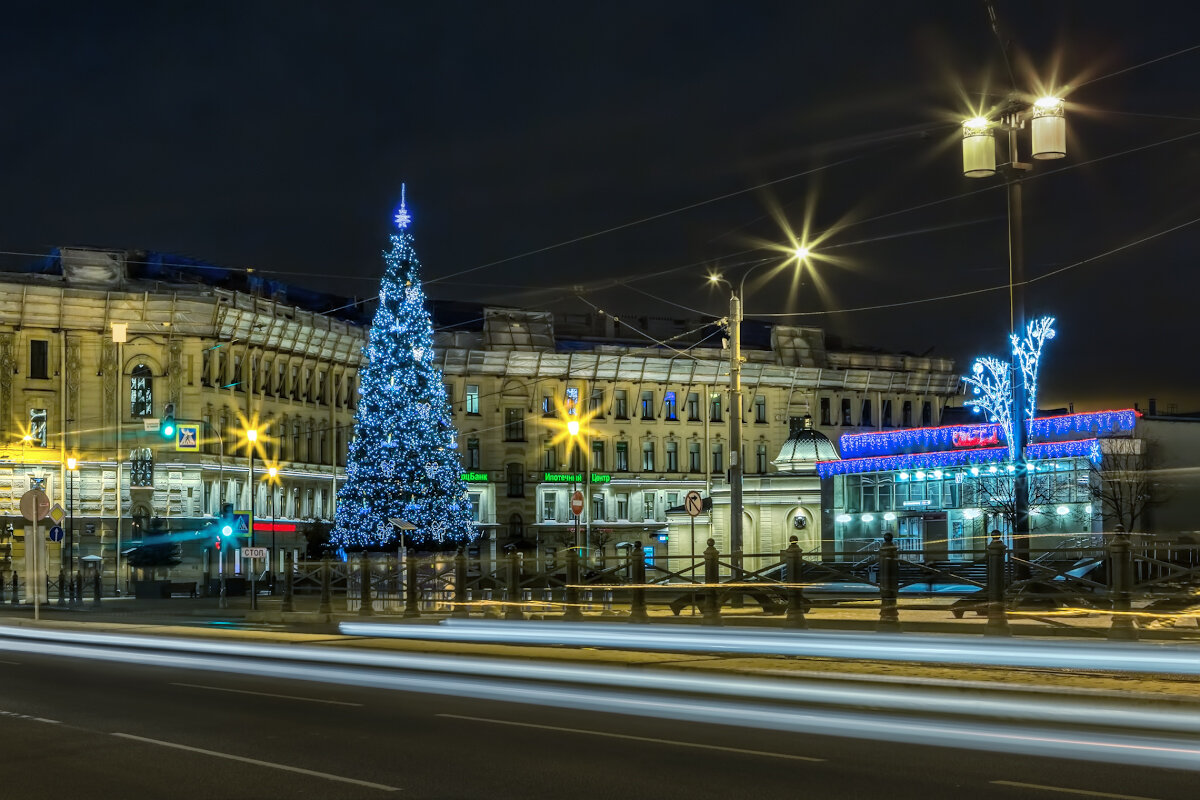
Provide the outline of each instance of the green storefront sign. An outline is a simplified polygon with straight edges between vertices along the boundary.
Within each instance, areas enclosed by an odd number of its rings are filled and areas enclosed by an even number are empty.
[[[479,482],[488,482],[489,478],[489,473],[473,471],[461,473],[460,479],[464,482],[470,483]]]
[[[544,482],[549,483],[582,483],[584,479],[583,473],[566,473],[546,472],[544,475]],[[596,484],[603,484],[611,482],[612,478],[611,474],[601,473],[593,473],[590,475],[591,483]]]

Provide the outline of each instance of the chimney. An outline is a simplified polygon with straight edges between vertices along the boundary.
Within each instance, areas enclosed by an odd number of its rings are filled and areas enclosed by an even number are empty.
[[[1156,416],[1157,412],[1157,407],[1156,398],[1151,397],[1148,401],[1148,414],[1151,416]]]
[[[1068,409],[1070,414],[1074,414],[1075,412],[1074,405],[1073,401],[1069,402]]]

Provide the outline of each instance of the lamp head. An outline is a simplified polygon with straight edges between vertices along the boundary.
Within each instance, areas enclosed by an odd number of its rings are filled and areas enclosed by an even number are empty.
[[[66,465],[68,470],[75,470],[77,467],[77,459],[74,457],[68,457],[66,461]]]
[[[567,427],[568,433],[572,436],[578,436],[580,429],[580,425],[579,421],[574,419],[567,422]]]
[[[256,442],[258,437],[258,430],[253,428],[246,431],[247,440],[251,442]]]

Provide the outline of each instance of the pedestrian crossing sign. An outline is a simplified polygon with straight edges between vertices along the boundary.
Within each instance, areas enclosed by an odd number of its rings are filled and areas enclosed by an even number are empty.
[[[233,513],[234,521],[234,535],[241,536],[248,536],[250,532],[249,528],[250,518],[250,512],[246,511],[236,511]]]
[[[176,440],[175,451],[195,452],[199,452],[199,424],[178,424],[176,431]]]

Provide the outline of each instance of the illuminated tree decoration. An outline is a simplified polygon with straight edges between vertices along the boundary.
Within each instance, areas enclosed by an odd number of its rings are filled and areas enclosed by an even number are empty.
[[[1036,417],[1037,406],[1038,380],[1041,354],[1045,342],[1055,337],[1054,318],[1046,316],[1030,322],[1026,325],[1026,334],[1023,340],[1013,334],[1009,335],[1013,349],[1013,354],[1017,356],[1023,374],[1026,391],[1026,413],[1030,420]]]
[[[441,372],[434,359],[423,357],[433,351],[433,330],[419,278],[419,264],[408,229],[411,219],[403,204],[395,219],[401,233],[391,236],[392,250],[384,254],[386,269],[359,379],[361,395],[355,418],[355,434],[349,447],[345,484],[340,488],[332,543],[339,549],[391,545],[399,536],[389,520],[398,518],[417,526],[406,534],[406,541],[429,543],[461,542],[474,536],[470,504],[463,484],[454,428]]]
[[[1012,423],[1012,385],[1010,365],[992,356],[984,356],[975,361],[971,376],[964,376],[964,380],[972,389],[972,397],[965,402],[977,413],[981,411],[986,413],[991,422],[998,424],[1003,432],[1003,437],[1008,447],[1010,460],[1015,456],[1015,447]]]

